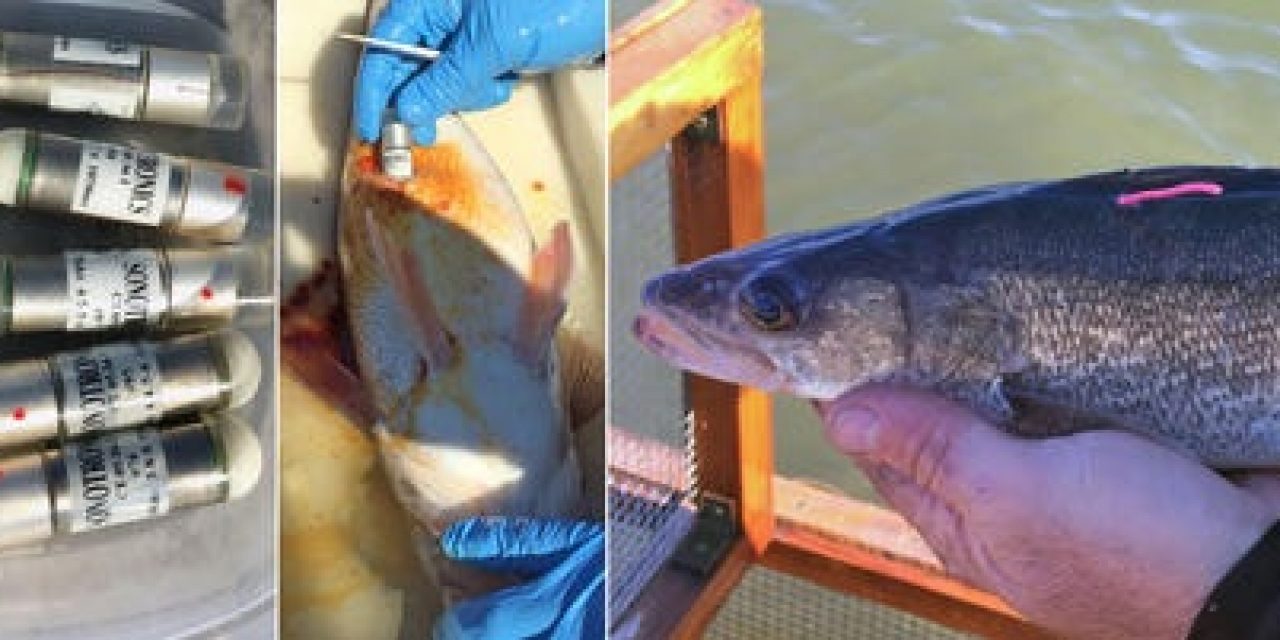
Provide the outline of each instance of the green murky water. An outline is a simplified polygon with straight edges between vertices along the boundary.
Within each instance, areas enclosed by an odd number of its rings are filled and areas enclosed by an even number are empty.
[[[764,1],[766,38],[767,188],[770,232],[821,227],[884,211],[952,190],[1001,181],[1058,177],[1122,167],[1167,164],[1280,164],[1280,3],[1270,0],[1239,2],[1014,2],[991,0],[840,2],[824,0]],[[808,406],[780,398],[776,416],[779,468],[784,474],[807,476],[861,493],[861,478],[826,446]]]
[[[770,0],[763,2],[766,38],[767,195],[770,232],[822,227],[889,210],[934,195],[984,183],[1065,176],[1120,167],[1181,163],[1280,164],[1280,2],[1265,0],[1234,2],[1139,2],[952,0],[870,1]],[[809,477],[859,493],[867,491],[858,474],[826,446],[808,406],[780,397],[776,417],[778,467],[785,475]],[[628,285],[643,278],[630,261],[614,261],[614,326],[625,331]],[[614,341],[615,353],[625,356],[624,337]]]

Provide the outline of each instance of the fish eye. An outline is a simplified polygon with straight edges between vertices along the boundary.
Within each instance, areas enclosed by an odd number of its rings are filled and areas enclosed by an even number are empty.
[[[739,291],[739,304],[742,315],[755,327],[764,331],[782,331],[794,328],[797,323],[796,307],[790,290],[783,284],[774,279],[760,279],[748,283]]]

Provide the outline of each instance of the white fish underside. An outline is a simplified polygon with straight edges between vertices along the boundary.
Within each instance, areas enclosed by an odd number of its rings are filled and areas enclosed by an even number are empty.
[[[474,515],[569,516],[577,508],[581,487],[557,380],[554,321],[530,348],[526,314],[534,252],[533,241],[513,195],[495,166],[461,121],[450,117],[440,123],[440,141],[457,145],[482,198],[483,217],[429,213],[402,198],[383,198],[366,186],[356,186],[348,167],[341,236],[346,297],[360,372],[383,418],[377,432],[385,466],[399,500],[432,538],[451,522]],[[447,338],[424,336],[432,326],[444,327]],[[421,297],[428,298],[432,313],[421,312]],[[427,553],[429,565],[439,561]]]

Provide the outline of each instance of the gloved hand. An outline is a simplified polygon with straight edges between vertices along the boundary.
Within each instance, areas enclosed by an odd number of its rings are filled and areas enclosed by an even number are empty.
[[[820,408],[830,441],[861,466],[883,497],[918,529],[951,573],[998,594],[1029,619],[1065,638],[1184,639],[1207,594],[1280,514],[1280,475],[1257,474],[1233,483],[1188,458],[1142,438],[1127,433],[1098,431],[1045,440],[1024,440],[1007,435],[960,406],[928,394],[875,387],[855,391]]]
[[[364,56],[356,90],[355,113],[358,136],[371,143],[379,138],[384,110],[394,102],[399,118],[411,126],[418,144],[431,144],[435,139],[435,120],[452,111],[486,109],[508,101],[518,72],[552,69],[604,51],[606,32],[606,0],[392,0],[370,31],[373,37],[442,50],[442,55],[422,71],[423,62],[371,47]]]
[[[515,574],[530,578],[526,583],[457,604],[446,610],[437,626],[436,638],[440,640],[508,640],[514,638],[569,640],[604,638],[604,529],[599,523],[517,518],[476,518],[453,524],[442,536],[441,545],[446,556],[489,571]]]

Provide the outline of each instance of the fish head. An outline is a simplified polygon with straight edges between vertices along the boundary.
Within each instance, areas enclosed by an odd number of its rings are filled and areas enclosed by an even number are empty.
[[[832,399],[852,387],[880,378],[902,366],[907,331],[903,317],[900,288],[885,257],[854,242],[834,243],[829,235],[811,233],[783,236],[742,249],[722,253],[659,275],[645,286],[643,305],[632,329],[644,347],[680,368],[724,381],[816,399]]]

